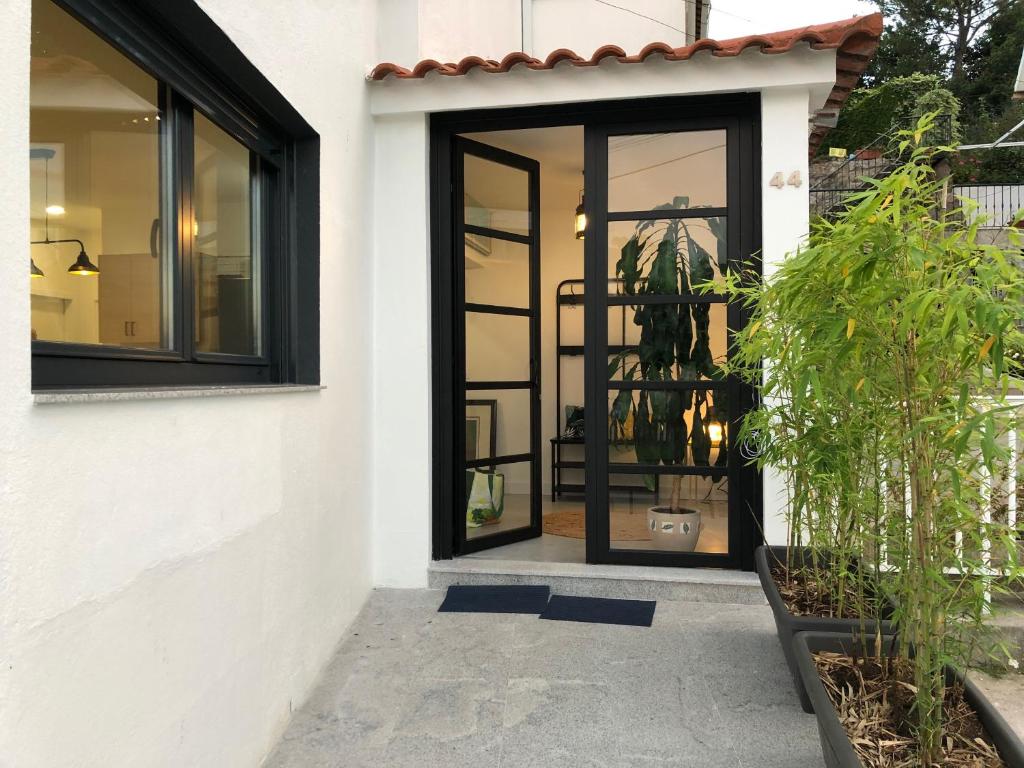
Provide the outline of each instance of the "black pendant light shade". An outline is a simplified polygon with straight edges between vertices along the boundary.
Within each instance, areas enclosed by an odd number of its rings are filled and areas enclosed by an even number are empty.
[[[100,271],[98,267],[91,262],[83,247],[80,252],[76,260],[68,269],[68,273],[86,276],[98,275]]]
[[[40,278],[45,277],[44,272],[35,264],[34,259],[30,258],[30,274],[32,278]]]

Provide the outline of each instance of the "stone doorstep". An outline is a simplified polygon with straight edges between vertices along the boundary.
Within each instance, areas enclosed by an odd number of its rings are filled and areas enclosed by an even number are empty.
[[[766,601],[756,574],[727,570],[554,563],[467,558],[433,562],[428,569],[428,583],[431,588],[442,589],[455,584],[492,584],[547,585],[557,594],[597,597],[674,600],[678,601],[756,605],[765,605]]]

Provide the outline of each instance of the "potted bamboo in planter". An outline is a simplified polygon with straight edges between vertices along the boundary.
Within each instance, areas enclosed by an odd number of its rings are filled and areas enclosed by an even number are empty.
[[[907,160],[889,176],[849,199],[850,207],[832,223],[825,222],[807,247],[786,261],[762,290],[744,294],[757,318],[739,346],[750,377],[755,353],[764,356],[767,371],[761,386],[767,406],[745,426],[769,434],[765,461],[778,463],[795,485],[790,521],[824,553],[831,544],[852,567],[827,577],[834,591],[843,577],[857,584],[853,595],[884,589],[892,593],[898,640],[882,630],[799,635],[794,655],[818,719],[828,765],[1024,765],[1024,748],[974,688],[961,682],[995,591],[1021,582],[1014,529],[992,512],[989,478],[998,475],[1008,452],[1002,435],[1019,422],[1005,395],[1020,379],[1010,351],[1020,349],[1024,317],[1024,276],[1002,251],[975,242],[976,227],[962,211],[946,209],[945,181],[934,177],[933,150],[920,144],[931,118],[924,118],[913,131],[899,135]],[[779,329],[799,327],[789,343],[778,338]],[[996,573],[991,558],[994,550],[1003,556]]]
[[[610,359],[608,373],[610,380],[618,373],[624,381],[721,381],[723,372],[713,359],[710,340],[710,304],[644,303],[644,296],[679,296],[694,293],[693,287],[714,279],[713,258],[717,258],[720,272],[726,269],[725,221],[718,216],[705,219],[648,220],[639,222],[622,248],[615,275],[622,279],[625,294],[637,297],[638,304],[632,307],[634,324],[640,328],[640,342]],[[645,464],[712,466],[712,451],[718,444],[714,465],[724,465],[727,453],[724,425],[726,409],[722,394],[713,399],[707,391],[638,389],[635,400],[633,390],[621,389],[611,405],[609,417],[609,443],[634,448],[638,462]],[[647,512],[654,548],[667,550],[694,551],[702,528],[700,511],[682,504],[682,475],[673,475],[668,504],[656,504]],[[706,228],[717,242],[715,257],[694,238],[692,228]],[[654,210],[676,210],[689,207],[689,198],[680,196]],[[649,489],[654,491],[653,477],[644,478]]]

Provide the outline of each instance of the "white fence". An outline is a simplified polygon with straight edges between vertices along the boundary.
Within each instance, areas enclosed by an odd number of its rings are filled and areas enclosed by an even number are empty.
[[[953,193],[958,197],[976,202],[978,207],[972,212],[971,224],[978,219],[982,219],[981,227],[1000,229],[1017,224],[1024,218],[1021,214],[1024,207],[1024,184],[970,184],[953,186]]]

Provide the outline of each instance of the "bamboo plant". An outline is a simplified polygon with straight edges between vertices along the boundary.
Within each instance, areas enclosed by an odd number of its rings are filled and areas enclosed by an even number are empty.
[[[736,275],[726,277],[725,293],[748,307],[753,320],[739,335],[727,369],[758,388],[763,406],[746,417],[739,437],[763,445],[760,464],[777,468],[788,478],[790,544],[836,553],[859,566],[820,569],[839,599],[853,593],[857,611],[877,610],[881,583],[894,596],[901,656],[913,671],[913,718],[920,766],[942,763],[945,666],[965,667],[972,658],[972,641],[984,627],[993,592],[1021,581],[1016,530],[992,511],[989,480],[1003,472],[1007,459],[1005,432],[1019,423],[1008,393],[1020,387],[1019,369],[1011,352],[1020,349],[1024,315],[1024,276],[1009,254],[978,241],[979,218],[950,200],[947,180],[935,176],[936,149],[923,142],[934,115],[897,136],[904,162],[886,178],[870,181],[833,221],[821,220],[807,243],[756,286]],[[996,573],[990,555],[995,550],[1005,554]]]

